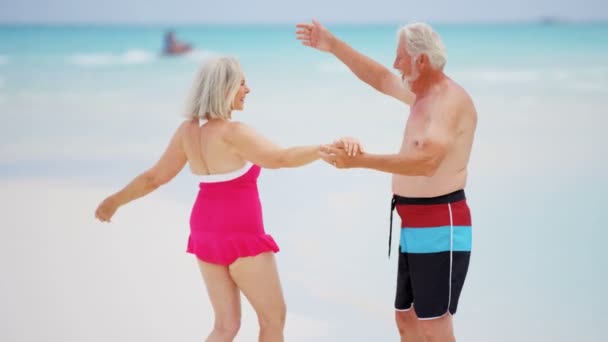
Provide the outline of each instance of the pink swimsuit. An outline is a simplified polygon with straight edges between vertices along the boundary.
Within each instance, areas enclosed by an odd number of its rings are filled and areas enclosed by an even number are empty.
[[[271,251],[275,253],[280,250],[273,238],[264,232],[262,210],[257,187],[257,180],[261,170],[259,166],[248,163],[241,169],[225,174],[201,176],[200,190],[192,210],[190,221],[191,232],[188,242],[187,252],[194,254],[201,260],[212,264],[228,265],[241,257],[255,256],[261,253]]]

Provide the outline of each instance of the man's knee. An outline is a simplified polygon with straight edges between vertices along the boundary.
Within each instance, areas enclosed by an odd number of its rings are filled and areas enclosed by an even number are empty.
[[[400,334],[403,334],[417,329],[418,318],[417,318],[413,309],[406,311],[395,311],[395,317],[397,326]]]
[[[421,332],[424,336],[427,341],[452,341],[454,337],[453,336],[453,331],[451,315],[447,314],[443,316],[438,318],[424,320],[420,320],[420,328]]]
[[[397,325],[402,342],[418,342],[425,341],[421,331],[420,330],[419,321],[413,308],[407,311],[396,311],[396,319]]]

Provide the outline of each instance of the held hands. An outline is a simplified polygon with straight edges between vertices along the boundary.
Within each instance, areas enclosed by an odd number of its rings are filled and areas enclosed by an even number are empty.
[[[357,167],[361,156],[365,153],[359,141],[353,138],[345,137],[335,141],[330,145],[326,145],[322,146],[320,153],[321,158],[326,162],[338,168],[350,168]]]
[[[345,137],[335,140],[331,146],[335,148],[342,149],[345,151],[348,156],[355,156],[358,154],[363,153],[363,148],[358,140],[354,138],[350,137]]]
[[[312,20],[312,24],[306,23],[301,23],[296,25],[297,30],[296,33],[296,38],[301,41],[303,45],[315,48],[319,50],[329,52],[334,39],[334,35],[316,20]]]
[[[119,207],[114,198],[111,196],[101,202],[95,212],[95,216],[99,221],[104,222],[111,222],[111,218],[115,213],[118,208]]]

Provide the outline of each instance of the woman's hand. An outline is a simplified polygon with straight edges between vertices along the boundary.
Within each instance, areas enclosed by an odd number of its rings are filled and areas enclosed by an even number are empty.
[[[113,196],[110,196],[103,200],[99,205],[95,212],[95,217],[102,222],[111,222],[111,218],[115,213],[119,206],[117,202]]]

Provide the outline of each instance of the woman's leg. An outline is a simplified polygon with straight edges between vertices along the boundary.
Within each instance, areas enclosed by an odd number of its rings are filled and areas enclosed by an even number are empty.
[[[214,326],[213,330],[207,338],[206,342],[232,342],[240,327],[241,316],[240,297],[240,292],[235,283],[231,277],[227,266],[212,264],[198,260],[199,267],[205,283],[210,301],[213,307],[215,318]]]
[[[286,307],[278,274],[276,263],[272,252],[266,252],[253,257],[240,258],[232,264],[229,268],[232,278],[251,304],[256,312],[260,327],[259,342],[284,342],[283,332],[286,315]]]

